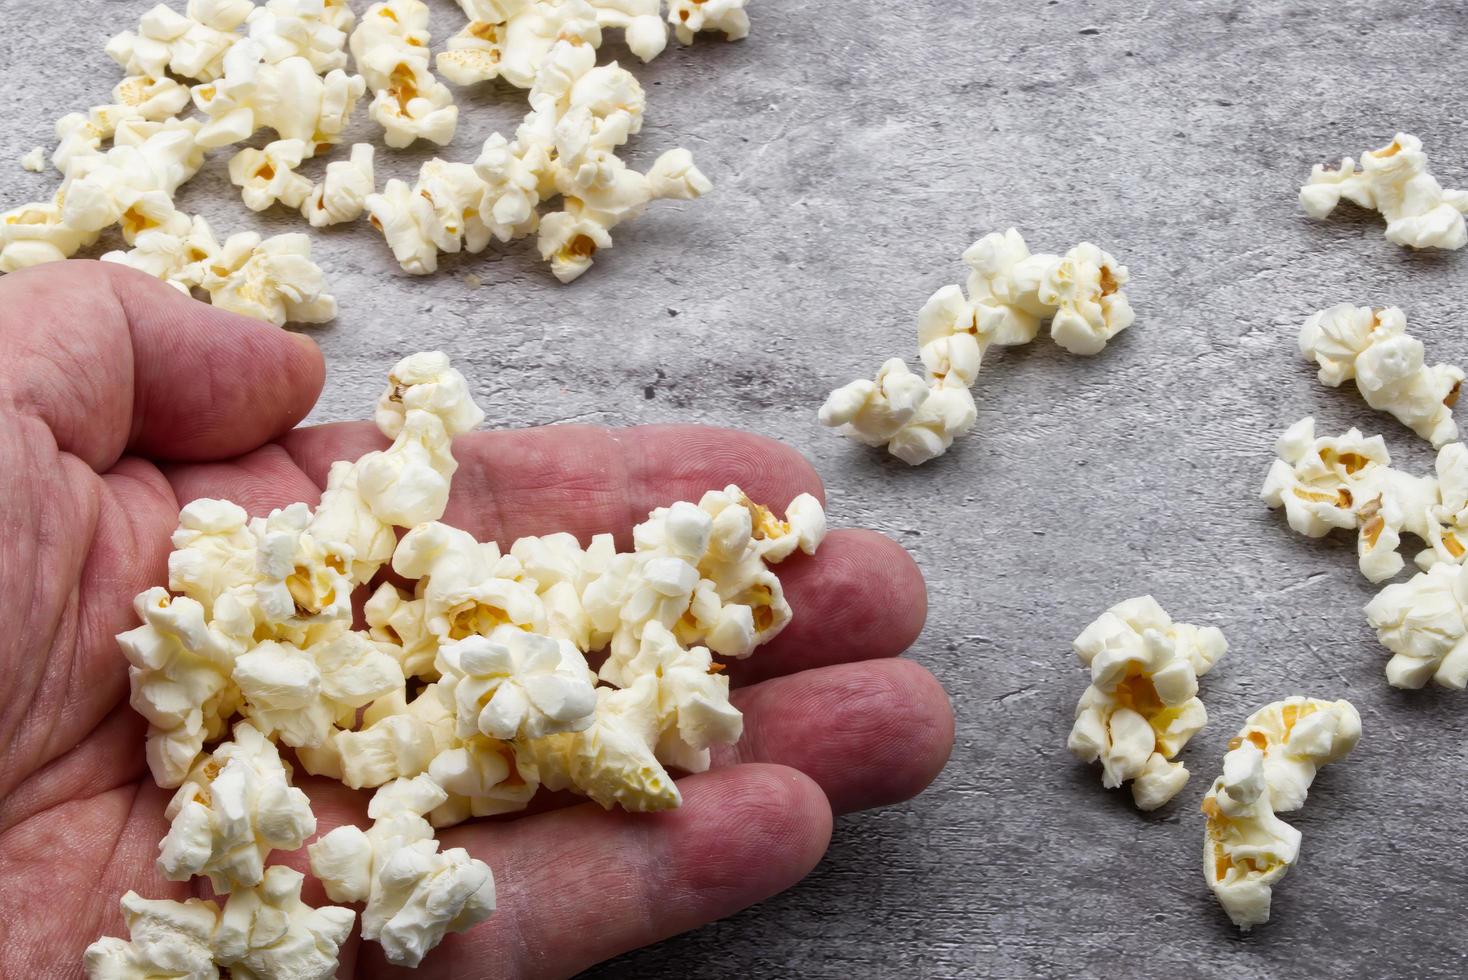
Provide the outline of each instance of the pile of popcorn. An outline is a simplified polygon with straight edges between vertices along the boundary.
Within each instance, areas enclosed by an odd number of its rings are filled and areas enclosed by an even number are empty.
[[[360,930],[396,965],[414,966],[449,933],[470,929],[495,911],[492,871],[461,848],[440,850],[434,828],[525,808],[540,787],[578,792],[607,807],[639,812],[676,808],[682,800],[669,770],[706,771],[712,746],[737,742],[743,730],[720,659],[745,659],[784,628],[793,615],[772,567],[798,551],[813,555],[825,535],[825,512],[809,494],[795,498],[782,521],[733,486],[653,511],[634,531],[634,550],[620,554],[605,533],[584,547],[569,533],[519,539],[506,551],[441,522],[456,464],[451,443],[483,420],[464,379],[440,353],[409,356],[394,368],[374,416],[390,447],[332,467],[318,507],[296,504],[255,519],[225,500],[196,500],[182,509],[167,583],[136,598],[140,626],[118,637],[130,665],[131,703],[149,722],[146,757],[156,783],[174,790],[157,867],[172,882],[205,875],[223,901],[148,901],[130,892],[122,900],[131,939],[101,938],[85,954],[92,978],[187,976],[335,977],[338,948],[352,930],[353,910],[302,904],[300,873],[270,863],[270,852],[296,850],[316,833],[316,819],[279,747],[288,747],[304,770],[372,791],[369,828],[339,826],[307,847],[311,870],[334,903],[364,903]],[[383,581],[365,602],[366,629],[354,629],[353,598],[389,569],[409,587]],[[595,672],[587,657],[605,651]]]
[[[530,91],[531,111],[512,142],[491,136],[474,165],[430,160],[414,188],[393,180],[377,195],[372,145],[354,145],[347,160],[331,161],[317,182],[299,171],[341,143],[359,102],[371,92],[368,112],[390,149],[407,147],[421,139],[442,146],[452,141],[459,117],[452,91],[433,74],[427,6],[420,0],[391,0],[373,5],[359,22],[345,0],[190,0],[183,15],[161,3],[106,46],[126,74],[109,103],[59,119],[51,162],[64,179],[51,201],[27,204],[0,215],[0,274],[71,257],[117,226],[127,248],[106,253],[103,259],[133,266],[188,293],[201,290],[219,307],[279,324],[329,321],[337,310],[305,235],[232,235],[221,244],[204,218],[177,210],[175,194],[203,167],[208,151],[244,144],[265,130],[275,137],[263,147],[236,150],[227,171],[252,211],[284,204],[316,228],[356,221],[367,210],[407,272],[432,273],[438,252],[482,251],[492,238],[507,242],[539,231],[539,251],[565,283],[586,272],[598,250],[611,247],[610,230],[658,199],[693,199],[712,189],[685,149],[667,152],[646,175],[628,168],[614,152],[642,127],[645,97],[635,78],[618,64],[595,65],[604,28],[623,29],[634,52],[647,61],[665,49],[668,23],[685,45],[699,32],[716,31],[735,41],[749,33],[743,0],[672,0],[664,23],[661,0],[459,0],[471,22],[437,57],[438,70],[458,85],[502,77]],[[45,153],[38,147],[21,161],[29,170],[44,170]],[[558,196],[562,209],[542,216],[536,208]]]
[[[918,341],[926,377],[915,376],[901,358],[886,360],[873,380],[857,380],[832,392],[819,412],[820,422],[870,446],[882,446],[909,465],[920,465],[946,453],[956,437],[969,432],[977,418],[972,390],[988,348],[1021,345],[1035,340],[1043,321],[1049,319],[1051,336],[1059,346],[1076,355],[1095,355],[1135,320],[1123,288],[1128,281],[1127,269],[1106,252],[1084,241],[1063,255],[1031,254],[1022,236],[1013,228],[981,238],[962,257],[971,270],[967,297],[958,285],[943,287],[930,298],[918,315]]]
[[[1468,190],[1446,190],[1428,170],[1428,160],[1417,137],[1399,132],[1388,146],[1362,154],[1359,170],[1351,157],[1344,158],[1338,166],[1315,165],[1299,196],[1303,209],[1312,218],[1325,219],[1344,198],[1364,208],[1379,211],[1387,223],[1385,237],[1393,243],[1418,249],[1433,248],[1456,250],[1468,243],[1468,224],[1464,224],[1468,208]]]

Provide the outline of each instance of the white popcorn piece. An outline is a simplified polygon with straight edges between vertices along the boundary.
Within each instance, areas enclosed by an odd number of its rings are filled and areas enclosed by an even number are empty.
[[[593,724],[582,733],[554,735],[517,745],[520,757],[533,764],[544,786],[554,791],[570,789],[589,797],[608,810],[617,805],[630,812],[652,812],[675,808],[681,804],[681,794],[653,752],[659,735],[657,702],[659,687],[654,677],[646,677],[625,690],[597,689],[598,701]]]
[[[326,292],[323,271],[312,261],[309,236],[297,233],[279,235],[266,239],[255,233],[241,233],[229,237],[213,260],[207,264],[201,286],[208,291],[214,306],[281,326],[288,322],[305,323],[324,323],[334,318],[337,310],[335,298]]]
[[[306,148],[306,157],[314,156],[322,147],[340,143],[358,101],[367,90],[364,78],[336,69],[321,77],[305,57],[289,57],[278,63],[269,63],[264,47],[252,40],[241,40],[225,57],[223,78],[192,88],[193,103],[209,119],[197,133],[200,146],[216,148],[242,142],[261,129],[275,130],[279,140],[300,140]]]
[[[623,31],[626,46],[644,63],[652,61],[665,50],[668,38],[668,26],[661,17],[661,0],[591,0],[599,26],[603,29],[618,29]]]
[[[7,273],[68,258],[97,240],[101,231],[82,232],[66,224],[63,219],[63,195],[58,193],[55,202],[24,205],[0,215],[0,273]]]
[[[495,739],[475,737],[445,748],[432,761],[428,769],[429,775],[448,794],[448,798],[428,815],[434,827],[452,826],[474,817],[494,816],[524,810],[540,787],[538,770],[526,753],[518,753],[513,744]]]
[[[43,147],[37,146],[20,158],[20,163],[24,170],[36,173],[43,173],[46,168],[46,154]]]
[[[1378,638],[1393,654],[1386,666],[1387,680],[1394,688],[1419,689],[1430,680],[1441,686],[1461,691],[1468,683],[1468,585],[1464,565],[1441,563],[1405,582],[1388,586],[1365,607],[1367,621],[1377,632]]]
[[[187,503],[180,512],[178,527],[170,539],[175,550],[169,555],[169,589],[199,603],[208,615],[213,616],[216,603],[223,596],[252,588],[258,574],[257,537],[251,532],[248,514],[237,505],[227,501],[203,498]]]
[[[1149,595],[1115,605],[1084,630],[1073,644],[1081,662],[1091,668],[1092,682],[1080,700],[1067,746],[1082,761],[1103,763],[1103,786],[1114,789],[1129,779],[1138,808],[1151,811],[1166,803],[1179,791],[1189,775],[1181,763],[1171,761],[1207,721],[1207,713],[1197,694],[1197,678],[1206,673],[1228,648],[1220,630],[1175,623]]]
[[[244,202],[252,211],[264,211],[279,202],[291,208],[300,208],[313,188],[309,179],[295,172],[306,157],[307,150],[305,144],[299,140],[279,140],[269,144],[262,149],[247,148],[238,152],[229,162],[229,174],[232,183],[241,188]]]
[[[1393,243],[1417,249],[1434,248],[1457,250],[1468,244],[1468,230],[1463,213],[1468,212],[1468,191],[1444,189],[1427,169],[1428,161],[1418,137],[1399,132],[1388,146],[1363,154],[1359,171],[1353,159],[1346,156],[1337,168],[1317,164],[1300,192],[1301,205],[1309,217],[1320,219],[1329,215],[1343,197],[1365,208],[1378,210],[1387,221],[1386,238]]]
[[[1374,309],[1343,304],[1313,314],[1302,327],[1299,343],[1304,356],[1320,364],[1319,380],[1333,388],[1352,378],[1370,407],[1388,412],[1438,448],[1458,439],[1458,428],[1452,414],[1465,375],[1462,369],[1449,365],[1426,366],[1422,343],[1406,333],[1405,315],[1398,308]]]
[[[973,429],[978,413],[971,391],[990,345],[1011,346],[1032,342],[1045,318],[1052,318],[1051,333],[1058,345],[1075,354],[1098,354],[1110,339],[1133,323],[1135,317],[1122,287],[1128,280],[1128,272],[1107,253],[1085,242],[1061,256],[1031,253],[1022,236],[1013,228],[1003,233],[991,233],[970,246],[963,258],[970,268],[967,298],[956,284],[937,290],[918,314],[918,349],[926,370],[926,382],[921,382],[899,357],[886,361],[874,381],[858,380],[833,391],[818,413],[821,423],[867,445],[881,446],[913,467],[945,455],[956,438]]]
[[[338,731],[326,748],[326,756],[316,755],[302,761],[320,774],[333,776],[352,788],[374,788],[403,777],[411,778],[427,771],[435,758],[455,744],[455,718],[450,706],[436,685],[427,685],[410,704],[400,689],[372,703],[364,714],[364,726],[358,731]]]
[[[615,549],[609,536],[598,536],[590,549],[582,549],[574,535],[560,533],[541,537],[520,538],[512,545],[510,553],[521,565],[521,581],[533,585],[546,611],[546,636],[570,641],[579,651],[592,650],[593,625],[582,601],[582,591],[610,561]]]
[[[1461,443],[1450,443],[1439,450],[1435,468],[1437,476],[1437,502],[1432,505],[1427,523],[1427,542],[1429,547],[1417,555],[1415,562],[1424,572],[1439,563],[1462,564],[1468,557],[1468,447]]]
[[[112,91],[114,105],[94,108],[89,114],[92,122],[107,125],[102,118],[111,114],[113,120],[108,128],[115,132],[118,123],[124,118],[134,118],[155,122],[161,122],[176,116],[186,108],[191,100],[188,87],[168,77],[144,76],[125,77]]]
[[[166,789],[180,786],[192,768],[206,740],[220,737],[226,730],[225,723],[236,707],[238,693],[229,679],[236,658],[242,652],[239,643],[227,633],[206,623],[203,606],[191,599],[170,597],[163,588],[153,588],[139,595],[133,606],[144,625],[116,637],[130,664],[131,705],[150,722],[146,756],[156,783]],[[219,602],[213,611],[216,619],[226,618]]]
[[[1296,696],[1269,704],[1251,715],[1229,746],[1231,751],[1247,743],[1257,749],[1263,756],[1262,774],[1269,791],[1272,809],[1276,812],[1288,812],[1302,808],[1319,767],[1342,759],[1352,751],[1361,736],[1361,720],[1355,707],[1346,700],[1328,701]]]
[[[305,649],[286,643],[266,640],[236,659],[232,676],[244,699],[243,714],[267,734],[275,735],[288,746],[319,747],[331,734],[334,725],[351,722],[356,710],[402,687],[404,681],[399,662],[361,634],[347,631],[331,638],[319,640]]]
[[[307,848],[312,869],[334,901],[366,901],[361,930],[363,938],[381,943],[389,963],[413,967],[450,932],[463,931],[488,918],[495,909],[494,881],[489,868],[458,847],[441,852],[425,815],[448,800],[447,793],[425,774],[412,779],[400,779],[379,789],[369,805],[368,816],[375,822],[367,832],[348,825],[332,831]]]
[[[485,3],[480,0],[460,0],[472,23],[448,42],[447,50],[438,55],[436,64],[440,72],[456,84],[468,85],[500,78],[519,88],[532,89],[546,57],[559,40],[595,49],[602,43],[601,23],[598,10],[584,0],[516,0]]]
[[[1051,335],[1057,344],[1071,353],[1088,356],[1099,353],[1114,336],[1132,325],[1135,315],[1122,289],[1128,281],[1128,271],[1108,253],[1089,243],[1083,242],[1065,254],[1059,262],[1050,267],[1041,282],[1038,294],[1040,301],[1056,308],[1051,321]]]
[[[1276,817],[1276,813],[1300,808],[1318,767],[1345,758],[1357,744],[1361,731],[1359,714],[1349,702],[1294,697],[1268,705],[1250,716],[1239,736],[1230,741],[1221,776],[1213,783],[1201,806],[1207,820],[1204,838],[1203,863],[1204,878],[1232,921],[1243,931],[1269,921],[1273,889],[1297,860],[1301,837],[1298,830]]]
[[[424,601],[423,619],[431,633],[443,640],[460,640],[472,635],[489,635],[502,625],[509,625],[542,634],[546,624],[545,611],[533,588],[517,580],[518,563],[501,555],[495,544],[477,542],[470,534],[435,521],[417,526],[403,538],[393,558],[393,569],[401,576],[420,580],[415,595]]]
[[[353,910],[332,906],[313,908],[302,902],[300,895],[305,875],[285,866],[269,867],[259,887],[232,892],[224,905],[212,943],[214,959],[228,970],[229,977],[239,980],[286,978],[302,980],[334,980],[339,968],[339,949],[350,935],[355,918]]]
[[[296,850],[315,832],[316,821],[305,793],[290,785],[290,770],[281,760],[275,746],[248,723],[241,723],[234,729],[234,739],[199,761],[168,805],[166,815],[172,826],[160,845],[159,870],[171,881],[186,881],[197,875],[207,875],[217,895],[259,885],[265,877],[265,862],[271,850]]]
[[[750,22],[745,8],[746,0],[669,0],[668,20],[673,26],[679,42],[685,45],[692,44],[697,32],[722,32],[728,41],[737,41],[748,37]]]
[[[186,233],[179,234],[165,228],[154,228],[137,234],[131,250],[110,252],[101,256],[101,260],[125,265],[160,279],[187,294],[202,283],[207,266],[219,252],[219,245],[210,227],[202,216],[193,216]]]
[[[1404,531],[1429,541],[1433,510],[1439,500],[1437,481],[1431,477],[1417,478],[1392,468],[1389,454],[1380,436],[1366,438],[1355,428],[1336,438],[1316,438],[1313,418],[1307,416],[1284,433],[1276,446],[1278,458],[1271,466],[1260,496],[1272,508],[1284,507],[1290,528],[1309,537],[1322,537],[1335,528],[1358,530],[1359,569],[1374,583],[1393,577],[1405,564],[1397,550]]]
[[[266,62],[277,64],[291,57],[305,58],[319,75],[347,67],[347,33],[356,19],[346,0],[269,0],[264,5],[253,10],[247,20],[249,39],[261,46]]]
[[[197,173],[204,161],[204,152],[197,142],[198,122],[170,120],[162,123],[140,123],[127,139],[119,132],[112,148],[105,152],[74,156],[67,164],[67,178],[55,202],[61,207],[61,222],[84,234],[95,233],[120,223],[125,239],[130,245],[141,232],[166,225],[171,220],[186,231],[189,218],[176,211],[171,201],[178,188]]]
[[[369,114],[384,128],[387,145],[396,148],[407,147],[421,137],[442,146],[451,141],[457,125],[458,111],[450,91],[431,73],[429,59],[428,7],[419,0],[391,0],[371,6],[350,38],[351,53],[374,95]]]
[[[334,161],[328,164],[324,179],[312,187],[301,206],[302,213],[313,227],[321,228],[354,221],[365,211],[367,198],[375,191],[374,157],[376,148],[369,144],[354,144],[349,161]]]
[[[709,650],[703,647],[683,648],[669,630],[654,621],[644,630],[639,654],[627,665],[628,672],[639,679],[633,685],[652,680],[657,684],[655,756],[664,764],[695,773],[706,771],[710,764],[710,745],[737,743],[743,731],[743,717],[729,702],[729,679],[718,672],[724,667],[712,661]]]
[[[489,636],[473,635],[440,647],[443,679],[438,687],[456,706],[457,734],[462,740],[481,735],[504,741],[536,739],[549,735],[581,731],[590,726],[596,706],[595,678],[581,653],[570,642],[526,632],[514,626],[498,626]]]
[[[107,53],[130,74],[162,78],[167,71],[183,77],[209,81],[223,73],[223,57],[240,38],[236,32],[246,21],[255,8],[252,0],[190,0],[186,15],[180,15],[161,3],[143,15],[137,31],[128,31],[113,37],[106,47]]]
[[[183,902],[144,899],[130,890],[121,899],[122,914],[131,939],[127,941],[114,937],[104,937],[91,944],[85,952],[84,965],[89,980],[154,980],[163,976],[174,980],[217,980],[219,974],[210,945],[219,922],[219,910],[213,903],[198,899]]]

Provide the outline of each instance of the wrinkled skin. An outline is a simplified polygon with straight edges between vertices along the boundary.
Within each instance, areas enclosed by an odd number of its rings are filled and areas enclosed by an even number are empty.
[[[113,635],[133,626],[133,594],[166,580],[167,543],[182,503],[203,496],[233,499],[255,516],[300,499],[315,504],[331,461],[357,456],[385,442],[368,423],[292,429],[311,409],[324,382],[322,356],[310,340],[202,305],[128,269],[68,261],[0,278],[0,618],[0,647],[0,977],[80,977],[82,950],[99,935],[124,935],[117,900],[129,887],[150,898],[207,895],[206,883],[167,883],[153,867],[169,794],[151,784],[143,758],[145,724],[128,706],[127,670]],[[419,977],[559,977],[734,912],[796,884],[821,859],[836,814],[898,802],[919,792],[939,773],[952,747],[953,721],[946,695],[926,669],[897,658],[917,636],[926,615],[924,583],[906,552],[875,532],[836,531],[816,559],[796,557],[779,568],[797,619],[779,639],[731,671],[747,724],[743,741],[716,754],[712,772],[680,780],[685,806],[664,815],[628,815],[557,797],[516,820],[464,825],[441,834],[446,846],[463,846],[492,866],[499,886],[499,911],[491,921],[447,941],[423,963]],[[802,458],[776,441],[696,426],[617,430],[556,428],[470,435],[455,445],[462,464],[446,520],[504,545],[524,534],[613,530],[628,548],[631,526],[651,508],[734,482],[779,508],[800,491],[822,494],[817,476]],[[365,796],[327,781],[304,779],[324,832],[347,820],[365,824]],[[390,976],[377,946],[353,938],[343,950],[342,976]],[[304,852],[274,858],[304,869]],[[312,881],[306,900],[322,905],[321,889]]]

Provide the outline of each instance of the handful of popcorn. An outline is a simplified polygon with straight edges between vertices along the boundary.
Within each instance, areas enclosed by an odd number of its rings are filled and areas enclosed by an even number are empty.
[[[1129,279],[1127,269],[1097,246],[1083,242],[1064,255],[1032,254],[1017,230],[986,235],[967,250],[962,259],[971,268],[967,297],[958,285],[945,286],[933,295],[918,314],[918,343],[927,378],[914,375],[900,357],[885,361],[874,380],[856,380],[832,392],[818,413],[821,423],[870,446],[882,446],[909,465],[918,466],[948,452],[955,438],[969,431],[978,417],[972,393],[984,357],[991,346],[1019,346],[1033,341],[1047,318],[1053,340],[1070,353],[1089,356],[1101,352],[1110,339],[1133,324],[1134,314],[1123,289]]]
[[[363,902],[362,931],[396,965],[415,966],[448,933],[469,929],[494,913],[496,888],[490,868],[461,849],[440,850],[434,828],[525,808],[540,786],[581,793],[605,806],[641,812],[676,808],[682,800],[669,769],[707,770],[712,746],[737,742],[743,727],[718,658],[745,658],[780,632],[793,615],[773,566],[798,551],[813,555],[826,533],[825,511],[809,494],[792,500],[783,520],[733,486],[655,511],[634,532],[634,550],[619,554],[609,533],[584,546],[569,533],[519,539],[506,551],[441,522],[455,469],[452,441],[483,421],[463,376],[438,352],[407,357],[393,369],[375,415],[389,447],[334,466],[318,507],[296,504],[255,519],[225,500],[195,500],[181,511],[166,588],[148,589],[134,603],[142,625],[118,637],[130,665],[131,704],[148,719],[147,762],[158,785],[176,789],[157,866],[170,881],[205,875],[226,904],[122,899],[132,939],[102,938],[88,949],[85,965],[92,978],[214,975],[332,978],[355,913],[343,907],[311,908],[300,901],[301,874],[269,863],[272,850],[297,850],[317,831],[315,818],[282,746],[309,772],[373,791],[370,828],[338,827],[308,846],[311,869],[334,902]],[[412,586],[382,583],[365,603],[366,629],[354,629],[353,596],[388,567]],[[587,657],[605,651],[605,661],[594,672]]]

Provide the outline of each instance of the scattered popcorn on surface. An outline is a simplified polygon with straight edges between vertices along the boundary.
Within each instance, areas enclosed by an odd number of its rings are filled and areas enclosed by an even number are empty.
[[[1298,858],[1301,834],[1274,814],[1300,808],[1318,767],[1345,758],[1357,744],[1361,733],[1360,716],[1349,702],[1294,697],[1269,705],[1252,714],[1238,736],[1230,741],[1221,776],[1213,783],[1201,806],[1207,818],[1203,857],[1203,876],[1233,922],[1244,931],[1269,921],[1272,890]]]
[[[295,172],[306,157],[306,146],[299,140],[281,140],[269,144],[260,150],[249,148],[240,151],[229,162],[230,181],[241,188],[245,204],[253,211],[264,211],[279,202],[293,208],[300,208],[312,189],[311,181]]]
[[[350,45],[356,64],[374,95],[369,111],[372,118],[383,127],[388,147],[403,148],[422,138],[441,146],[452,141],[459,114],[451,93],[432,73],[430,66],[429,10],[421,0],[391,0],[371,6],[351,36]]]
[[[1220,630],[1173,622],[1151,596],[1144,596],[1115,605],[1084,630],[1073,645],[1082,662],[1091,669],[1092,682],[1080,700],[1067,746],[1083,762],[1101,761],[1105,788],[1114,788],[1131,779],[1134,800],[1140,809],[1153,810],[1170,801],[1190,776],[1183,764],[1170,761],[1207,722],[1207,712],[1197,694],[1197,677],[1207,673],[1228,648]]]
[[[202,975],[330,977],[351,924],[350,912],[301,906],[296,873],[265,865],[272,850],[295,850],[315,831],[315,816],[275,743],[291,746],[306,772],[373,789],[370,830],[340,826],[308,847],[311,866],[333,900],[366,902],[361,931],[397,965],[416,965],[448,932],[468,929],[494,912],[494,884],[489,868],[458,848],[440,852],[433,828],[525,809],[540,788],[577,791],[603,805],[642,813],[676,807],[682,800],[669,770],[706,771],[713,746],[738,742],[744,725],[717,657],[744,658],[780,632],[793,615],[772,565],[818,550],[828,529],[824,508],[808,493],[789,501],[783,519],[733,485],[653,510],[633,531],[634,551],[618,554],[611,534],[596,535],[585,547],[570,533],[521,538],[508,551],[441,522],[456,468],[451,441],[484,421],[464,378],[441,352],[407,356],[393,368],[373,416],[390,447],[332,467],[317,509],[299,502],[254,519],[229,501],[195,500],[182,508],[169,561],[169,589],[151,588],[135,601],[143,625],[118,637],[131,666],[132,703],[150,722],[146,755],[158,784],[175,789],[158,867],[172,881],[206,874],[227,905],[137,905],[164,925],[133,927],[133,943],[104,938],[87,955],[93,976],[149,977],[198,960]],[[380,582],[362,609],[368,629],[354,630],[354,600],[388,565],[408,583]],[[599,678],[587,656],[607,653]]]
[[[495,886],[490,868],[458,847],[441,852],[426,814],[447,801],[447,793],[429,776],[421,775],[412,779],[400,779],[377,790],[367,812],[374,823],[367,832],[350,825],[334,829],[308,848],[312,872],[324,883],[328,895],[335,901],[367,903],[362,918],[362,937],[381,943],[389,963],[415,968],[448,932],[463,932],[491,916],[495,907]]]
[[[1063,256],[1032,254],[1017,230],[987,235],[965,251],[964,260],[971,270],[967,298],[959,285],[946,286],[932,295],[918,314],[918,344],[927,379],[914,376],[900,357],[887,360],[873,381],[858,380],[833,391],[818,413],[821,423],[869,446],[881,446],[910,465],[920,465],[945,454],[955,439],[972,429],[978,413],[971,393],[988,347],[1024,345],[1035,338],[1045,317],[1051,319],[1051,335],[1057,344],[1075,354],[1094,355],[1135,320],[1123,288],[1129,273],[1112,256],[1089,243],[1082,243]]]
[[[1463,213],[1468,212],[1468,190],[1445,190],[1427,170],[1427,158],[1417,137],[1400,132],[1388,146],[1363,154],[1359,171],[1353,159],[1346,156],[1337,167],[1317,164],[1300,192],[1301,205],[1310,217],[1320,219],[1329,215],[1342,198],[1368,209],[1379,211],[1387,221],[1386,238],[1393,243],[1414,248],[1461,249],[1468,241],[1468,230]]]
[[[1323,537],[1335,528],[1358,530],[1359,568],[1370,581],[1379,582],[1395,576],[1405,564],[1397,550],[1404,531],[1430,541],[1433,509],[1440,503],[1437,480],[1430,477],[1418,478],[1393,469],[1382,437],[1366,438],[1355,428],[1336,438],[1316,438],[1313,418],[1307,416],[1284,433],[1275,448],[1279,458],[1272,464],[1260,496],[1272,508],[1284,508],[1290,528],[1309,537]]]
[[[274,130],[280,140],[301,140],[308,157],[341,140],[359,99],[367,89],[363,77],[338,69],[320,76],[305,57],[289,57],[277,64],[267,61],[265,47],[249,39],[239,41],[224,58],[224,76],[191,89],[194,106],[210,120],[198,132],[199,145],[213,149],[246,141],[261,129]]]
[[[1305,322],[1300,335],[1300,348],[1305,357],[1320,365],[1320,382],[1335,387],[1352,378],[1370,407],[1388,412],[1438,448],[1458,439],[1458,428],[1452,414],[1465,375],[1461,369],[1448,365],[1426,366],[1422,343],[1407,334],[1403,311],[1393,307],[1379,310],[1342,304],[1316,313]]]
[[[43,147],[37,146],[21,157],[20,162],[25,170],[36,173],[43,173],[46,168],[46,155]]]

